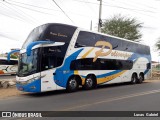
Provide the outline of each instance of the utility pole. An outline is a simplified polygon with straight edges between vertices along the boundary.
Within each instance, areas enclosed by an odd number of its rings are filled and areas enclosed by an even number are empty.
[[[92,30],[92,19],[90,25],[90,30]]]
[[[101,19],[102,7],[102,0],[97,0],[100,1],[99,9],[99,13],[98,26],[98,32],[101,32],[102,20]]]

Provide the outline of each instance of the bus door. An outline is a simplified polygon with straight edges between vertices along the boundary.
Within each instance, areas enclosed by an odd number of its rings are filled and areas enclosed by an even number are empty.
[[[46,47],[42,48],[43,53],[41,57],[42,58],[41,61],[41,78],[42,76],[41,81],[41,90],[44,91],[53,90],[57,89],[57,86],[55,82],[54,81],[54,74],[56,70],[57,67],[61,66],[64,58],[64,56],[61,51],[61,47],[59,46],[49,46],[51,47]]]
[[[54,90],[58,87],[57,86],[54,81],[53,79],[53,75],[54,69],[52,69],[45,71],[41,72],[41,90],[42,92],[45,91]]]
[[[42,55],[41,70],[42,71],[41,74],[41,91],[46,91],[54,89],[55,91],[56,87],[56,83],[55,85],[53,78],[54,78],[53,76],[53,72],[54,74],[55,70],[54,66],[56,62],[56,57],[54,55],[47,53]]]

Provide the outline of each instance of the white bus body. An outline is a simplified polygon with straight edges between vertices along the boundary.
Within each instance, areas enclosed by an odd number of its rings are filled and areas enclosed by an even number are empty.
[[[0,75],[12,74],[16,74],[16,73],[18,69],[18,60],[16,59],[12,59],[9,61],[6,59],[8,58],[2,57],[0,59]]]
[[[116,83],[126,82],[137,83],[141,83],[150,76],[151,68],[151,60],[150,49],[148,46],[127,40],[120,38],[104,34],[88,31],[82,29],[74,26],[52,23],[54,24],[46,24],[38,27],[33,30],[24,44],[20,52],[20,57],[18,73],[16,78],[17,82],[17,88],[22,91],[31,92],[40,92],[56,90],[61,89],[66,89],[69,91],[76,91],[80,85],[86,89],[90,89],[94,88],[98,85]],[[45,41],[50,41],[47,43],[43,42]],[[48,43],[53,40],[55,42]],[[31,52],[28,52],[30,48]]]

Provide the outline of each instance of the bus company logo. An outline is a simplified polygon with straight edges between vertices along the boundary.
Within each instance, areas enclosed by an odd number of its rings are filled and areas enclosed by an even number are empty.
[[[109,42],[103,41],[97,41],[95,45],[96,46],[101,46],[103,47],[99,50],[95,52],[95,56],[93,60],[94,63],[97,59],[98,57],[99,56],[105,56],[109,55],[112,51],[112,46]],[[103,50],[105,47],[109,47],[109,50],[107,52],[103,52]]]
[[[67,38],[67,35],[60,33],[58,33],[50,32],[50,35],[61,37]]]
[[[109,56],[107,55],[111,54],[111,56],[118,57],[123,57],[124,59],[127,58],[131,57],[132,54],[130,54],[122,52],[114,51],[113,53],[112,49],[113,50],[112,44],[108,42],[104,41],[97,41],[95,45],[96,46],[101,46],[103,47],[99,50],[95,52],[95,56],[93,60],[93,62],[95,62],[99,56]],[[103,52],[103,51],[105,47],[108,47],[109,49],[107,52]]]
[[[12,117],[11,114],[11,112],[2,112],[2,117]]]

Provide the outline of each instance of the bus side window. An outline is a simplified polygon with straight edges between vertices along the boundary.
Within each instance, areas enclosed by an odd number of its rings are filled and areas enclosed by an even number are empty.
[[[76,48],[81,47],[85,47],[86,46],[91,47],[95,46],[96,42],[100,39],[97,39],[97,35],[94,33],[82,31],[80,31],[75,45],[74,47]]]
[[[8,65],[8,61],[6,60],[0,60],[0,65]]]
[[[10,60],[9,63],[9,65],[17,65],[18,63],[18,61],[14,60]]]

